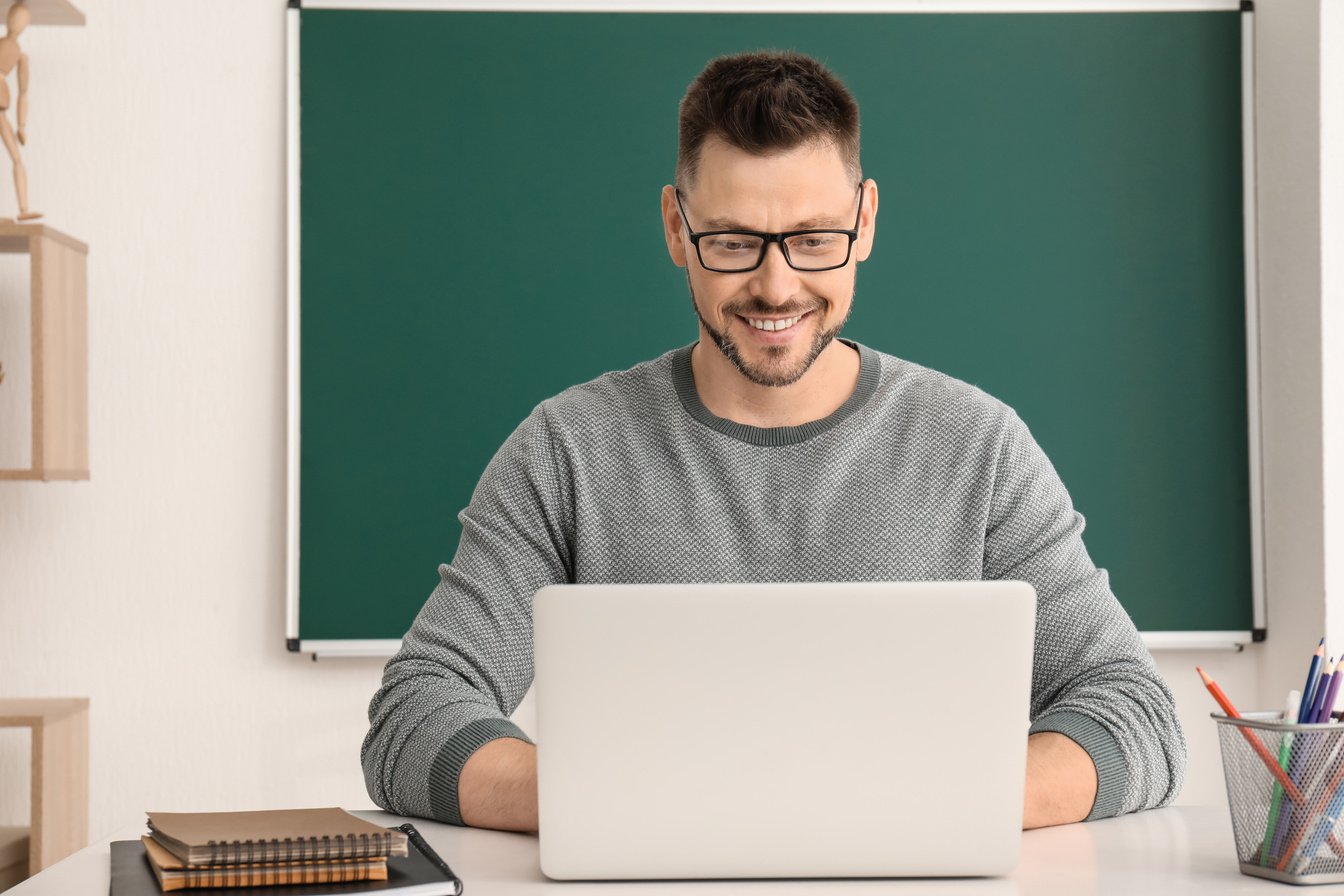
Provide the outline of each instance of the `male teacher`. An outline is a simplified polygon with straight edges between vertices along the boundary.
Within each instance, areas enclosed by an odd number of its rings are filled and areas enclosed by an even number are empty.
[[[1186,750],[1169,689],[1080,538],[1084,525],[1050,463],[1012,410],[971,385],[838,337],[851,309],[857,268],[873,251],[879,189],[860,173],[858,105],[837,77],[812,59],[792,53],[762,52],[715,59],[692,83],[680,106],[676,184],[661,191],[662,223],[671,260],[685,269],[699,328],[699,342],[566,391],[534,408],[490,461],[465,511],[459,549],[391,661],[373,701],[361,758],[370,796],[391,812],[497,829],[538,829],[535,745],[508,719],[533,681],[531,602],[537,588],[559,582],[682,582],[1020,579],[1034,585],[1038,600],[1023,826],[1029,828],[1104,817],[1165,804],[1180,791]],[[825,769],[800,769],[800,794],[825,785]],[[639,327],[638,301],[619,312]]]

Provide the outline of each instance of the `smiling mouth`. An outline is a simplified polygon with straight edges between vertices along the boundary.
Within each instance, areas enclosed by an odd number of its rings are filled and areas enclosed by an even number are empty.
[[[739,315],[739,317],[755,329],[770,332],[776,332],[788,330],[808,316],[811,312],[804,313],[785,318],[759,318]]]

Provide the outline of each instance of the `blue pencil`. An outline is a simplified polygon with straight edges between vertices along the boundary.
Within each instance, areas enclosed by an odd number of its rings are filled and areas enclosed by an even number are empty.
[[[1315,652],[1310,664],[1306,682],[1304,686],[1298,720],[1299,725],[1307,723],[1308,717],[1307,713],[1312,704],[1317,682],[1317,677],[1324,655],[1324,637],[1322,637]]]
[[[1324,654],[1324,637],[1322,637],[1311,659],[1297,719],[1297,724],[1307,724],[1312,717],[1312,703]],[[1281,856],[1280,852],[1298,809],[1295,805],[1290,804],[1285,811],[1280,812],[1271,845],[1271,855]],[[1291,748],[1289,771],[1289,778],[1296,784],[1299,780],[1305,753],[1311,741],[1309,737],[1296,737]]]
[[[1334,672],[1335,664],[1332,656],[1319,677],[1314,694],[1311,708],[1306,717],[1306,723],[1311,724],[1316,722],[1330,684],[1330,680]]]

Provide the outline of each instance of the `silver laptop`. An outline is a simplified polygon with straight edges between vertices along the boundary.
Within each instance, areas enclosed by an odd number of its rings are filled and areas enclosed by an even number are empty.
[[[1035,590],[1021,582],[554,585],[537,592],[534,606],[541,869],[551,879],[641,879],[964,876],[1001,875],[1013,870],[1019,854],[1035,607]]]

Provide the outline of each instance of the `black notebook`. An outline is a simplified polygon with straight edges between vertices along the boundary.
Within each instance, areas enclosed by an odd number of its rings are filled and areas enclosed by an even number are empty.
[[[413,825],[404,824],[392,829],[407,834],[410,852],[406,857],[394,856],[387,860],[388,879],[384,880],[325,884],[175,890],[181,896],[190,896],[194,893],[234,896],[336,896],[387,892],[392,896],[461,896],[464,888],[461,881],[427,843]],[[159,896],[162,892],[148,861],[143,844],[139,840],[111,842],[111,896]]]

